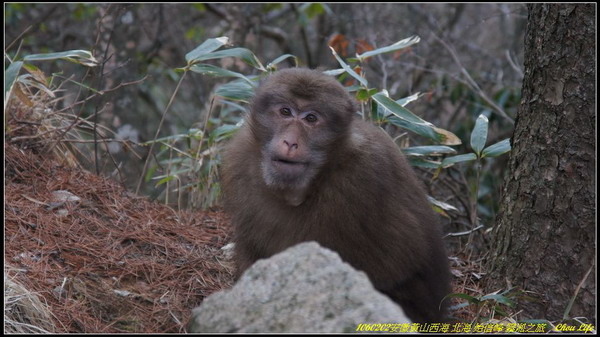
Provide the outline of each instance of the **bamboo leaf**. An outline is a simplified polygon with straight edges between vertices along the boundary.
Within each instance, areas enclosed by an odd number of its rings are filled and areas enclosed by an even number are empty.
[[[358,61],[363,61],[367,58],[377,55],[390,52],[399,50],[410,46],[419,42],[421,37],[415,35],[415,36],[410,37],[397,42],[391,45],[366,52],[357,56]]]
[[[444,210],[449,211],[453,211],[458,212],[458,209],[455,207],[449,204],[437,200],[430,196],[427,196],[428,201],[432,204]]]
[[[331,69],[333,70],[328,70],[323,72],[324,74],[332,76],[338,76],[346,72],[344,69]]]
[[[409,103],[416,100],[420,97],[423,96],[421,93],[416,93],[412,95],[395,101],[397,103],[404,107],[405,106]]]
[[[481,152],[485,146],[487,140],[488,126],[488,119],[485,115],[481,114],[477,119],[475,125],[471,134],[471,147],[478,156],[481,156]]]
[[[377,89],[370,89],[362,88],[361,86],[356,94],[356,99],[359,101],[367,101],[371,96],[377,92]]]
[[[229,49],[212,52],[207,54],[199,55],[193,61],[198,62],[213,59],[218,59],[228,57],[234,57],[239,58],[246,63],[262,71],[267,71],[255,55],[249,49],[243,48],[233,48]]]
[[[429,169],[437,169],[441,166],[441,162],[429,160],[419,157],[408,157],[409,162],[412,166],[421,167]]]
[[[481,298],[482,301],[487,300],[494,300],[498,302],[506,305],[510,307],[514,307],[515,305],[514,301],[506,297],[499,294],[490,294],[482,297]]]
[[[372,98],[381,106],[389,111],[389,113],[382,113],[387,120],[393,124],[411,131],[445,145],[457,145],[461,143],[459,138],[451,132],[436,127],[432,124],[424,120],[417,116],[397,102],[388,97],[386,90],[373,95]]]
[[[368,87],[368,83],[366,79],[357,74],[353,69],[340,58],[335,50],[335,49],[330,46],[329,48],[330,48],[334,56],[338,62],[346,72],[361,83],[364,87]]]
[[[468,154],[464,154],[446,158],[442,161],[441,166],[445,168],[453,165],[457,163],[475,160],[477,159],[477,155],[474,153],[470,153]]]
[[[58,52],[54,53],[34,54],[23,57],[23,61],[40,61],[55,60],[59,59],[66,60],[87,66],[92,67],[97,66],[98,62],[89,51],[83,50],[68,50],[70,51]]]
[[[449,131],[440,128],[434,127],[434,130],[442,139],[441,143],[447,145],[460,145],[462,142],[455,134]]]
[[[190,52],[186,54],[185,58],[188,64],[191,65],[197,62],[198,57],[208,54],[220,48],[228,43],[229,38],[224,36],[217,38],[212,38],[207,40]]]
[[[232,136],[241,126],[242,125],[232,124],[224,124],[226,125],[222,125],[216,129],[211,133],[211,138],[219,142]]]
[[[503,140],[484,149],[481,156],[484,157],[497,157],[501,155],[510,151],[511,149],[510,138],[509,140],[508,138]]]
[[[171,175],[170,175],[158,181],[155,185],[155,187],[157,187],[170,181],[174,179],[177,176]]]
[[[222,77],[236,77],[242,79],[246,81],[253,86],[257,86],[254,82],[244,75],[233,71],[227,70],[222,68],[207,64],[195,64],[190,67],[191,71],[202,74],[206,75]]]
[[[267,69],[271,69],[275,67],[275,65],[276,65],[284,60],[289,58],[293,58],[296,66],[298,65],[298,61],[297,57],[291,54],[285,54],[278,57],[267,65],[266,67]]]
[[[448,298],[456,297],[457,298],[461,298],[467,300],[468,302],[473,304],[480,303],[481,301],[475,297],[466,294],[460,293],[453,293],[446,295],[444,298],[444,300]]]
[[[410,156],[440,156],[446,154],[455,154],[456,150],[447,146],[439,146],[433,145],[435,146],[420,146],[403,148],[402,150],[405,155]]]
[[[433,124],[426,121],[417,116],[407,109],[400,104],[388,97],[387,91],[384,90],[372,96],[372,98],[385,108],[391,113],[395,115],[400,118],[412,123],[427,125],[433,127]]]
[[[5,72],[4,98],[5,102],[7,101],[9,93],[13,86],[21,69],[23,65],[23,61],[17,61],[12,63],[11,63]]]
[[[434,128],[430,125],[416,123],[410,122],[404,119],[400,118],[395,115],[389,115],[384,119],[392,124],[415,133],[433,140],[436,142],[443,143],[443,136],[435,132]]]
[[[254,87],[245,81],[239,80],[235,80],[218,87],[215,93],[218,96],[228,99],[236,101],[249,102],[254,94]]]

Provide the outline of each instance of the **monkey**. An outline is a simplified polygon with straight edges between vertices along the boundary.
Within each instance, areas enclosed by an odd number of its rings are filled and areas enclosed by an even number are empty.
[[[242,126],[226,146],[222,156],[221,181],[225,210],[232,218],[235,246],[234,261],[237,267],[237,278],[257,260],[267,258],[301,242],[313,241],[338,253],[344,261],[367,274],[374,287],[398,303],[414,323],[444,322],[446,306],[441,301],[450,291],[450,273],[440,229],[421,183],[398,147],[384,130],[370,122],[363,120],[357,112],[358,104],[335,78],[319,71],[302,68],[278,70],[267,77],[257,88]]]

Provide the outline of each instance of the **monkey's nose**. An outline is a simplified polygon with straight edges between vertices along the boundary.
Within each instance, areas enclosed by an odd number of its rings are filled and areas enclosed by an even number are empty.
[[[287,140],[283,140],[284,143],[288,146],[289,150],[291,150],[298,149],[298,145],[297,143],[292,141],[288,142]]]

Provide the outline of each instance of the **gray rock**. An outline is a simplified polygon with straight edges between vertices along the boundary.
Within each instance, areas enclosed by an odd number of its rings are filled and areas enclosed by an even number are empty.
[[[410,323],[399,306],[384,295],[375,290],[365,274],[356,270],[341,260],[337,253],[321,247],[314,241],[300,244],[270,258],[258,261],[246,271],[232,289],[218,292],[206,298],[200,307],[194,308],[189,326],[189,332],[321,332],[325,333],[344,332],[354,332],[360,323]]]

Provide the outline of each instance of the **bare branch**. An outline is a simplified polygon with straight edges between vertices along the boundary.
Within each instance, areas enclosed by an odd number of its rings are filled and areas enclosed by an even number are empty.
[[[447,43],[443,39],[439,38],[436,34],[432,32],[432,36],[446,48],[451,55],[456,64],[459,66],[461,72],[466,80],[466,84],[488,104],[492,107],[493,111],[501,117],[510,123],[514,125],[514,120],[500,107],[491,99],[487,95],[479,86],[476,81],[472,78],[466,69],[462,64],[454,48]]]

